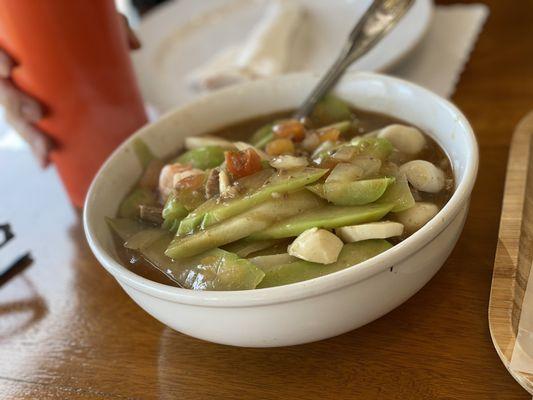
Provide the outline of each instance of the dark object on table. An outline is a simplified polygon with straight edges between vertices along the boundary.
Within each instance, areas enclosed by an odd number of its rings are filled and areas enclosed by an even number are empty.
[[[29,252],[25,249],[21,248],[21,242],[15,240],[15,235],[9,223],[2,223],[0,226],[0,284],[7,280],[10,277],[17,273],[13,271],[20,271],[20,269],[14,269],[15,266],[23,264],[23,265],[27,266],[31,260]]]
[[[4,224],[0,225],[0,231],[2,234],[2,239],[0,242],[0,248],[7,244],[8,242],[14,238],[14,235],[9,224]]]
[[[149,10],[154,7],[165,2],[167,0],[132,0],[133,5],[138,11],[141,15]]]

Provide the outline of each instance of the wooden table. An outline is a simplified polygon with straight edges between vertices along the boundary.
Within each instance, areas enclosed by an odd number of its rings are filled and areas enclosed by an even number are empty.
[[[69,205],[53,171],[39,172],[26,150],[5,133],[0,139],[0,221],[5,210],[17,210],[8,216],[20,238],[32,251],[35,261],[13,279],[0,281],[0,397],[23,399],[74,399],[137,398],[224,399],[228,398],[289,399],[529,399],[529,395],[510,377],[493,349],[488,330],[487,309],[508,146],[513,128],[533,105],[533,39],[531,35],[533,2],[521,1],[520,5],[494,0],[490,2],[491,14],[453,99],[470,119],[477,133],[481,148],[481,167],[469,217],[462,237],[447,263],[432,281],[408,302],[384,317],[360,329],[333,339],[307,345],[276,349],[241,349],[207,343],[178,334],[155,321],[134,304],[94,259],[85,242],[78,215]]]

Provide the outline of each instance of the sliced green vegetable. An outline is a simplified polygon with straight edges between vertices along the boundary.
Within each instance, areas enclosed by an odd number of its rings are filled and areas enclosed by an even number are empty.
[[[150,149],[141,138],[135,138],[132,143],[133,149],[143,169],[147,168],[151,161],[156,158]]]
[[[346,162],[341,162],[336,165],[331,171],[325,181],[326,184],[336,182],[351,182],[359,180],[364,178],[365,172],[362,167]],[[376,159],[371,159],[379,164],[380,164],[380,161]]]
[[[262,250],[257,251],[249,255],[248,258],[252,257],[272,255],[275,255],[287,252],[288,247],[293,238],[285,238],[278,240],[273,240],[274,244],[271,246]],[[248,238],[245,238],[241,241],[257,242],[253,240],[249,240]],[[261,243],[266,241],[258,241]]]
[[[329,205],[299,214],[279,222],[263,230],[250,235],[249,238],[255,240],[264,240],[298,236],[302,232],[313,227],[329,229],[349,225],[378,221],[384,216],[393,208],[394,204],[374,204],[376,203],[362,206],[356,206],[346,207]]]
[[[106,218],[106,221],[111,228],[121,239],[124,243],[124,247],[134,250],[141,250],[150,245],[164,236],[168,237],[168,232],[162,229],[154,227],[130,218]]]
[[[318,132],[322,132],[327,131],[332,129],[336,129],[343,133],[347,131],[351,128],[352,124],[352,122],[348,120],[344,121],[342,121],[329,125],[322,127],[317,130]]]
[[[299,260],[298,258],[291,256],[287,253],[282,253],[280,254],[266,255],[254,257],[247,259],[252,263],[260,268],[265,272],[272,268],[275,268],[281,265],[291,263]]]
[[[148,180],[153,181],[153,179],[149,179],[144,175],[148,172],[153,175],[155,174],[158,169],[158,163],[155,157],[143,140],[137,138],[132,141],[133,149],[141,165],[144,170],[143,175],[133,190],[124,198],[119,207],[118,216],[128,218],[135,218],[139,217],[139,206],[142,205],[153,206],[157,205],[157,197],[153,189],[152,185],[147,183]]]
[[[354,151],[354,157],[361,156],[367,156],[376,158],[384,162],[389,156],[393,150],[392,144],[388,140],[381,138],[358,136],[349,143],[347,144],[331,143],[325,142],[315,150],[312,156],[313,163],[319,165],[333,155],[336,151],[340,151],[346,147],[351,147]]]
[[[181,272],[177,276],[178,280],[184,287],[195,290],[247,290],[256,288],[264,277],[264,272],[259,268],[247,260],[239,257],[232,253],[217,248],[208,251],[202,254],[187,260],[183,260],[179,263]],[[171,273],[175,274],[173,268]]]
[[[251,254],[268,248],[274,245],[276,242],[275,240],[257,241],[249,241],[242,239],[244,240],[239,240],[224,246],[224,250],[237,254],[240,257],[246,257]]]
[[[308,191],[302,190],[283,197],[267,201],[243,213],[221,223],[199,231],[193,234],[181,237],[176,236],[166,251],[166,255],[172,258],[181,258],[193,256],[214,247],[218,247],[245,237],[254,232],[261,231],[276,222],[324,204],[322,200]]]
[[[350,120],[352,117],[352,112],[349,104],[345,101],[334,95],[326,95],[315,107],[311,115],[312,120],[316,121],[317,125],[321,126],[344,120]]]
[[[162,169],[164,165],[164,161],[154,158],[148,164],[144,170],[142,175],[138,182],[138,186],[154,190],[158,188],[159,181],[159,177]]]
[[[144,224],[131,219],[115,219],[107,218],[107,222],[122,240],[126,241],[126,246],[134,250],[168,277],[184,288],[199,290],[239,290],[254,289],[264,276],[263,271],[247,260],[240,258],[236,255],[221,249],[212,249],[195,257],[182,260],[178,262],[164,255],[165,250],[172,239],[171,235],[161,229],[149,228]]]
[[[311,279],[326,275],[353,266],[371,258],[391,248],[391,244],[385,240],[377,239],[345,244],[341,252],[337,261],[333,264],[325,265],[301,260],[272,267],[265,268],[265,276],[257,288],[264,288],[283,285]]]
[[[177,196],[180,202],[187,210],[189,212],[197,208],[206,202],[205,191],[202,185],[201,189],[184,188],[179,190]],[[205,184],[205,180],[203,184]]]
[[[149,228],[141,231],[135,234],[127,239],[124,244],[125,247],[134,250],[142,250],[150,245],[164,236],[168,236],[168,231],[158,228]]]
[[[168,219],[173,219],[180,218],[187,214],[186,208],[180,203],[178,199],[173,192],[168,198],[166,202],[162,212],[162,216],[165,220]]]
[[[141,253],[146,259],[183,287],[188,289],[199,290],[245,290],[254,289],[264,276],[263,271],[250,262],[222,249],[215,248],[193,257],[177,261],[165,256],[164,252],[170,241],[170,237],[167,236],[155,242],[150,246],[144,249]]]
[[[186,235],[192,233],[196,227],[200,225],[206,213],[224,203],[224,199],[222,195],[213,197],[199,205],[197,208],[190,212],[180,225],[178,231],[178,235]],[[240,197],[244,197],[254,192],[264,185],[272,175],[274,170],[271,168],[260,170],[255,174],[237,180],[234,185],[239,189]]]
[[[271,141],[274,137],[273,127],[275,123],[270,123],[260,128],[254,133],[250,139],[250,143],[255,147],[260,149],[265,147],[267,143]]]
[[[355,147],[357,154],[362,155],[362,154],[372,156],[377,158],[382,161],[386,160],[388,156],[392,153],[393,149],[392,144],[388,140],[383,138],[369,137],[364,137],[360,136],[351,140],[350,145]]]
[[[179,223],[188,213],[187,209],[183,206],[177,197],[175,193],[171,193],[168,198],[166,202],[162,212],[162,216],[164,220],[163,224],[163,228],[167,229],[172,230],[173,227],[177,227]]]
[[[106,217],[106,221],[113,231],[120,237],[122,241],[126,241],[133,236],[142,231],[150,228],[150,225],[138,221],[138,220],[127,218],[110,218]]]
[[[277,173],[271,176],[260,188],[250,191],[236,198],[225,200],[219,200],[219,198],[214,198],[207,202],[185,218],[180,225],[178,232],[179,235],[185,235],[193,232],[200,223],[203,229],[207,227],[239,214],[272,198],[272,193],[278,193],[280,194],[295,191],[321,178],[328,171],[324,169],[310,168],[304,169],[290,172],[286,171]]]
[[[195,168],[204,170],[217,167],[224,162],[224,153],[225,149],[219,146],[205,146],[190,150],[179,156],[175,161],[184,164],[188,164]]]
[[[316,184],[311,185],[304,187],[308,190],[315,194],[324,199],[326,199],[326,196],[324,190],[324,185],[320,183],[318,183]]]
[[[327,182],[322,186],[327,200],[336,205],[345,206],[363,205],[374,202],[382,196],[386,190],[388,186],[394,182],[394,178],[378,178],[376,179],[372,179],[349,182]]]
[[[240,213],[244,210],[248,209],[271,198],[273,193],[277,193],[279,195],[300,189],[306,185],[314,182],[322,177],[328,171],[324,169],[310,168],[306,168],[302,170],[280,172],[272,176],[264,186],[255,192],[240,198],[233,199],[210,211],[206,214],[202,224],[202,228],[215,224]]]
[[[319,163],[322,160],[327,158],[337,149],[343,146],[344,145],[328,140],[319,145],[314,151],[312,155],[312,159],[315,163]]]
[[[179,225],[181,221],[178,219],[175,219],[169,229],[170,232],[175,233],[176,233],[179,227]]]
[[[137,187],[129,194],[125,198],[122,202],[119,207],[118,216],[125,218],[135,218],[139,217],[139,207],[141,204],[146,205],[157,205],[157,197],[155,193],[151,190],[146,188]]]
[[[396,178],[395,182],[387,188],[384,194],[379,198],[378,203],[391,203],[395,205],[390,212],[400,212],[409,209],[415,205],[415,201],[410,189],[408,182],[404,174],[399,174]]]

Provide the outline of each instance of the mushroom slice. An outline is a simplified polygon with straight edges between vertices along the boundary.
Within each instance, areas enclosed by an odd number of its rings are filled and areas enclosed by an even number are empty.
[[[416,189],[423,192],[432,193],[438,193],[445,187],[445,175],[443,171],[430,162],[423,160],[415,160],[403,164],[400,168],[400,172],[405,174],[410,184]]]
[[[395,219],[404,226],[406,233],[413,233],[421,228],[429,221],[439,212],[439,208],[435,204],[431,203],[423,202],[417,202],[414,206],[404,211],[395,214]]]
[[[378,137],[389,140],[393,146],[401,152],[410,155],[416,155],[426,146],[426,140],[423,134],[417,128],[399,124],[393,124],[379,130]]]

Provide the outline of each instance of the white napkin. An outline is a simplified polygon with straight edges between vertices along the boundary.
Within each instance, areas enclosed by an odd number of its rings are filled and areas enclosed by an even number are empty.
[[[465,64],[468,60],[478,36],[489,13],[488,7],[483,4],[456,4],[458,5],[440,6],[436,7],[431,25],[426,36],[416,49],[403,61],[388,73],[403,78],[421,85],[444,97],[450,97],[454,91]]]
[[[517,337],[515,343],[510,364],[510,369],[526,373],[533,373],[533,313],[531,313],[533,306],[533,265],[532,265],[529,276],[527,286],[522,305]]]

